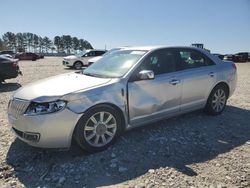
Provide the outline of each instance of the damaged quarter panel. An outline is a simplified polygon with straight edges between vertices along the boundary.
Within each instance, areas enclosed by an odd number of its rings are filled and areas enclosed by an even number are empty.
[[[84,112],[90,108],[96,105],[100,104],[104,104],[104,103],[113,105],[119,108],[123,113],[125,120],[126,120],[127,115],[126,108],[127,104],[126,95],[125,91],[126,91],[125,85],[126,87],[125,81],[118,79],[112,79],[108,84],[102,85],[98,87],[91,89],[92,88],[85,90],[75,92],[68,95],[66,95],[61,99],[68,101],[67,108],[74,112],[79,114]]]

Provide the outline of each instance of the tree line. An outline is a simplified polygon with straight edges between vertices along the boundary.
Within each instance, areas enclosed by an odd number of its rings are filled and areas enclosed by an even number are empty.
[[[52,41],[48,36],[42,37],[36,34],[28,32],[20,33],[6,32],[6,33],[1,36],[3,37],[0,37],[0,50],[12,50],[15,52],[33,52],[38,53],[59,52],[57,53],[64,52],[70,53],[73,51],[89,49],[93,49],[92,45],[86,40],[82,39],[78,39],[77,37],[73,37],[69,35],[55,36]]]

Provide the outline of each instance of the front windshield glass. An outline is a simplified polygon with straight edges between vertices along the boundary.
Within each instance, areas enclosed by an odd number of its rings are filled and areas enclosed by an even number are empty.
[[[74,55],[80,57],[84,55],[84,53],[85,55],[87,51],[79,51]]]
[[[131,67],[148,51],[132,50],[118,50],[104,56],[99,60],[87,68],[83,71],[83,74],[90,75],[98,77],[104,77],[115,78],[123,76],[124,74],[128,72]]]

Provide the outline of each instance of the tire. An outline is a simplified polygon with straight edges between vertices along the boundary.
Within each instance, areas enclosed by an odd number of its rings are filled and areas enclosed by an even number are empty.
[[[0,74],[0,85],[3,81],[4,83],[4,80]]]
[[[226,106],[227,101],[228,97],[228,92],[226,88],[222,85],[219,85],[215,87],[210,94],[208,99],[207,102],[205,109],[206,113],[210,115],[218,115],[222,113]]]
[[[78,61],[74,63],[74,68],[78,70],[82,68],[83,67],[83,63],[80,61]]]
[[[99,105],[99,106],[92,108],[85,113],[79,120],[74,131],[74,138],[78,145],[84,150],[90,152],[99,152],[107,149],[110,145],[114,143],[117,138],[118,138],[122,131],[122,121],[120,116],[118,112],[112,107],[108,105]]]

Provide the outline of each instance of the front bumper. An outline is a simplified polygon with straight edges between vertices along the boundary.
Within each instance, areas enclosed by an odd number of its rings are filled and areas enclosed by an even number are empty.
[[[62,63],[63,65],[68,67],[73,66],[73,62],[72,62],[68,60],[63,60]]]
[[[71,111],[66,108],[62,111],[61,111],[55,113],[40,115],[29,116],[25,115],[20,116],[17,120],[10,115],[8,115],[9,121],[12,126],[13,131],[18,138],[32,146],[46,148],[69,148],[71,144],[72,137],[75,126],[77,122],[82,115],[83,114],[77,114]]]

